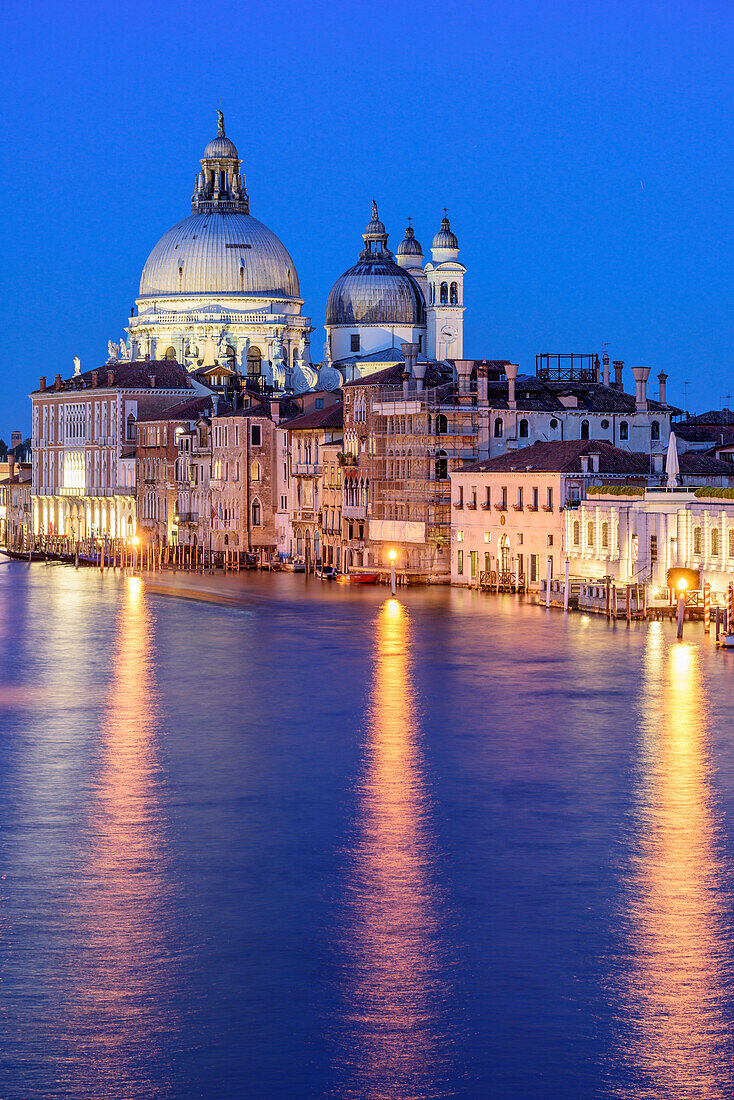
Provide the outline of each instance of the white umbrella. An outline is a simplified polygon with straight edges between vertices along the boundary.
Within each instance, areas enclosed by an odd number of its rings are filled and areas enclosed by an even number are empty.
[[[671,432],[670,434],[666,460],[667,484],[667,489],[672,489],[677,486],[680,469],[677,447],[677,443],[675,433]]]

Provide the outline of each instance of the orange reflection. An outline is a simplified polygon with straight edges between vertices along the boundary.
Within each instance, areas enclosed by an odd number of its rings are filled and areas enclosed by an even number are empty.
[[[681,643],[665,649],[659,624],[649,634],[646,667],[644,734],[646,738],[641,813],[643,828],[631,918],[637,967],[631,976],[633,1035],[632,1056],[644,1082],[633,1095],[678,1100],[729,1099],[734,1084],[724,1049],[728,1034],[724,1008],[731,964],[726,947],[727,919],[721,896],[721,872],[707,771],[707,720],[697,648]]]
[[[118,621],[107,716],[102,729],[100,770],[90,825],[92,831],[86,890],[80,900],[83,944],[78,961],[77,990],[72,1016],[76,1054],[73,1065],[81,1086],[100,1088],[100,1095],[139,1096],[146,1085],[141,1078],[140,1060],[155,1050],[158,1027],[155,1010],[157,977],[165,949],[157,915],[163,891],[160,872],[159,816],[156,795],[157,770],[153,750],[154,719],[150,645],[150,616],[140,578],[128,578]]]
[[[387,600],[378,616],[373,688],[370,707],[366,766],[362,789],[353,889],[354,921],[348,951],[352,982],[348,1063],[356,1088],[342,1095],[403,1100],[426,1095],[425,1084],[440,1075],[441,1041],[437,1031],[437,1002],[440,995],[435,948],[437,937],[434,890],[429,873],[432,857],[426,819],[426,802],[417,737],[417,701],[412,683],[410,628],[405,610],[397,600]]]

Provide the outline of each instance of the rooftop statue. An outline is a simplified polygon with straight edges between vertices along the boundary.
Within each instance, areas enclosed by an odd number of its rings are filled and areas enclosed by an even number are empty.
[[[219,110],[217,111],[218,119],[218,125],[217,136],[225,136],[224,121],[223,111]]]

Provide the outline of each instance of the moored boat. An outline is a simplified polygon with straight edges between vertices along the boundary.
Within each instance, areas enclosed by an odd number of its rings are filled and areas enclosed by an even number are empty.
[[[342,583],[353,583],[372,584],[377,582],[379,575],[378,573],[372,573],[367,572],[363,573],[355,573],[339,574],[336,578],[337,582]]]

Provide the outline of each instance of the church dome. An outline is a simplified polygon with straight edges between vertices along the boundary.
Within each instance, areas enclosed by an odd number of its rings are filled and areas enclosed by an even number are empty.
[[[409,220],[404,239],[400,243],[396,251],[396,256],[412,255],[423,256],[422,248],[419,242],[415,239],[414,232]]]
[[[425,324],[425,306],[421,289],[415,280],[391,259],[377,257],[361,260],[338,279],[330,291],[327,302],[326,321],[327,326],[340,325],[370,324],[414,326]]]
[[[434,238],[432,244],[432,249],[454,249],[458,250],[459,247],[457,238],[450,228],[450,223],[448,217],[444,216],[441,223],[441,228]]]
[[[223,135],[218,135],[207,144],[204,151],[204,159],[215,159],[228,158],[239,159],[237,148],[230,139]]]
[[[274,233],[258,220],[241,211],[218,212],[209,208],[194,213],[170,229],[157,243],[148,257],[141,276],[140,297],[182,295],[209,296],[213,294],[239,295],[260,298],[300,298],[300,288],[294,262],[284,246]]]

